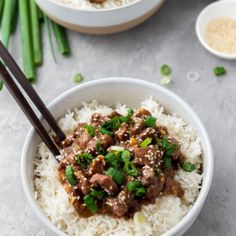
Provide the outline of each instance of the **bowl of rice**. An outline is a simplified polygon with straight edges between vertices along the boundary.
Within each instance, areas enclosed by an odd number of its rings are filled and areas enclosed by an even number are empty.
[[[107,78],[93,81],[77,86],[62,94],[49,105],[49,109],[57,120],[60,127],[68,135],[72,132],[79,122],[88,122],[92,114],[97,112],[105,115],[115,111],[125,115],[128,108],[136,109],[140,108],[148,110],[161,126],[165,126],[171,136],[179,140],[181,144],[181,151],[188,161],[197,166],[191,171],[177,170],[175,178],[180,184],[184,191],[182,199],[172,195],[164,195],[157,198],[153,204],[144,205],[130,219],[120,218],[115,218],[105,215],[96,214],[87,218],[80,217],[68,200],[68,195],[56,177],[57,162],[43,143],[33,128],[29,132],[23,148],[21,167],[22,182],[27,199],[37,215],[54,233],[61,236],[90,235],[163,235],[167,236],[184,234],[197,218],[204,204],[211,185],[213,174],[213,154],[211,144],[207,133],[201,121],[192,109],[179,97],[165,88],[143,80],[128,78]]]
[[[95,34],[109,34],[118,32],[126,30],[134,27],[140,24],[146,20],[154,14],[160,7],[165,0],[36,0],[38,5],[51,19],[67,28],[84,33]]]

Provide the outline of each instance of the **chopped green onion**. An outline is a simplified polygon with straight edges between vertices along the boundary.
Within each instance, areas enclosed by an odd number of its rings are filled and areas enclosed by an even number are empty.
[[[92,189],[90,195],[98,199],[99,200],[101,200],[104,196],[105,198],[106,193],[104,191],[100,190]]]
[[[133,109],[128,109],[127,114],[128,117],[131,117],[133,115],[134,111]]]
[[[83,168],[85,168],[92,162],[93,156],[89,153],[81,153],[83,154],[76,155],[75,160],[76,158],[77,163]]]
[[[196,169],[195,164],[189,162],[185,162],[184,164],[183,162],[182,169],[185,170],[186,172],[190,172]]]
[[[106,155],[106,150],[105,149],[101,144],[101,140],[98,140],[96,144],[96,150],[99,154],[104,155]]]
[[[126,188],[127,188],[128,191],[132,192],[138,187],[139,187],[143,186],[141,182],[136,180],[132,181],[128,183]]]
[[[162,141],[162,148],[166,151],[166,155],[169,157],[172,157],[173,154],[178,148],[176,144],[173,144],[169,143],[168,138],[164,137]]]
[[[163,85],[167,85],[171,83],[172,81],[170,77],[166,76],[164,77],[160,80],[160,84]]]
[[[89,195],[85,195],[84,198],[84,202],[88,208],[91,212],[96,212],[98,209],[97,205],[93,196]]]
[[[153,129],[156,125],[156,121],[157,119],[155,117],[151,116],[147,116],[145,120],[145,123],[147,127],[152,127]]]
[[[111,176],[118,185],[122,185],[124,183],[125,179],[125,175],[119,170],[115,168],[112,167],[108,169],[105,173],[106,175]]]
[[[138,170],[132,162],[128,161],[126,161],[124,167],[124,171],[129,175],[134,176],[138,176],[139,171]]]
[[[140,143],[140,147],[147,147],[150,143],[151,145],[152,140],[150,138],[146,138],[145,140]]]
[[[114,135],[113,134],[113,132],[105,129],[106,128],[100,127],[99,130],[102,134],[106,134],[110,136]]]
[[[129,150],[125,150],[121,153],[121,157],[124,162],[127,161],[129,161],[131,157],[131,154]]]
[[[67,166],[65,171],[65,175],[67,180],[69,183],[69,184],[73,185],[73,186],[77,184],[77,182],[74,176],[74,172],[72,166]]]
[[[167,76],[171,74],[171,70],[170,66],[166,65],[168,64],[163,64],[160,69],[160,71],[163,76]]]
[[[168,157],[165,157],[164,159],[164,163],[166,168],[171,168],[172,166],[172,159]]]
[[[78,73],[74,76],[74,82],[76,83],[80,83],[84,78],[82,74]]]
[[[216,76],[220,76],[225,74],[226,72],[224,67],[220,66],[214,68],[214,73]]]
[[[114,117],[110,120],[102,124],[101,127],[107,130],[112,131],[117,130],[120,126],[120,121],[118,116],[116,116]]]
[[[114,153],[111,152],[109,153],[105,156],[105,160],[112,166],[116,168],[120,166],[120,163],[119,156],[114,154]]]
[[[93,126],[88,124],[84,126],[84,127],[90,136],[93,137],[95,136],[95,130]]]
[[[3,88],[3,84],[4,85],[2,80],[0,80],[0,92]]]
[[[138,197],[142,196],[146,193],[146,189],[143,187],[138,187],[140,188],[136,188],[135,191],[135,196],[139,196]]]

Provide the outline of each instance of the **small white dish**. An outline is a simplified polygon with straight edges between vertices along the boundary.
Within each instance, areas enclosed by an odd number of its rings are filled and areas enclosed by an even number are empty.
[[[197,19],[195,27],[197,36],[202,45],[211,53],[218,57],[225,59],[233,60],[236,59],[236,54],[229,54],[221,52],[218,51],[209,46],[206,40],[205,36],[206,28],[209,22],[214,19],[220,17],[229,17],[236,20],[236,0],[226,0],[222,1],[217,1],[209,5],[202,10],[199,15]]]
[[[137,0],[129,4],[120,7],[99,9],[94,8],[90,9],[82,9],[74,7],[64,4],[58,2],[54,0],[36,0],[38,5],[51,19],[67,28],[80,32],[84,33],[93,34],[108,34],[115,33],[129,29],[134,27],[140,24],[146,20],[150,17],[160,8],[162,4],[166,0]]]
[[[138,107],[141,101],[151,95],[165,107],[166,111],[173,114],[177,114],[194,127],[197,131],[201,140],[203,155],[203,179],[200,193],[194,204],[187,214],[172,228],[162,235],[165,236],[179,236],[184,234],[197,218],[203,206],[209,191],[211,185],[213,174],[213,167],[214,163],[212,147],[206,130],[198,117],[188,104],[175,94],[168,90],[162,87],[146,81],[142,80],[127,78],[121,78],[109,78],[96,80],[79,85],[59,95],[48,107],[56,119],[62,118],[68,109],[72,109],[80,106],[82,101],[88,102],[94,99],[109,106],[114,106],[119,101],[129,107]],[[35,130],[32,127],[25,141],[22,154],[21,163],[21,174],[23,186],[27,198],[31,206],[39,217],[45,224],[49,228],[57,235],[66,236],[66,234],[61,231],[48,219],[35,198],[33,178],[34,158],[35,158],[37,146],[41,141]]]

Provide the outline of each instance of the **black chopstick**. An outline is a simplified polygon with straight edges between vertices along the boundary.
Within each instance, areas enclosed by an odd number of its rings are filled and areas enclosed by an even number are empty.
[[[65,139],[65,135],[59,126],[58,126],[56,121],[39,96],[33,87],[30,83],[26,78],[24,74],[18,65],[5,47],[0,40],[0,56],[3,62],[7,67],[23,89],[35,105],[49,125],[56,135],[61,142]]]
[[[30,98],[34,104],[38,109],[51,128],[55,133],[58,139],[62,142],[65,138],[65,135],[58,125],[56,121],[39,96],[26,78],[24,74],[13,58],[5,47],[0,40],[0,55],[2,62],[0,59],[0,74],[2,75],[2,79],[5,85],[25,114],[44,142],[55,157],[59,155],[60,153],[57,147],[49,135],[41,122],[30,105],[14,80],[11,76],[7,69],[8,68],[19,84],[26,93]],[[5,65],[4,67],[3,62]]]
[[[51,139],[46,130],[32,109],[20,90],[17,86],[11,76],[2,63],[1,61],[0,64],[0,73],[2,76],[2,81],[3,79],[5,85],[18,104],[21,108],[42,139],[55,157],[59,155],[60,155],[60,153],[58,149],[54,143]]]

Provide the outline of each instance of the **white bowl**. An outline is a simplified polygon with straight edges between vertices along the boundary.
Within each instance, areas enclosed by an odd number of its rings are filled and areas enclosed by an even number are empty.
[[[147,19],[156,12],[165,0],[138,0],[130,4],[115,8],[111,9],[80,9],[71,7],[57,2],[53,0],[36,0],[39,7],[51,18],[56,22],[64,26],[73,30],[85,33],[94,34],[108,34],[118,32],[129,29],[141,23]]]
[[[207,133],[202,123],[198,117],[188,104],[175,94],[164,88],[146,81],[128,78],[107,78],[88,82],[71,89],[57,97],[49,106],[50,111],[51,111],[56,119],[58,119],[64,116],[68,109],[72,109],[81,105],[82,101],[88,102],[94,99],[109,106],[115,105],[117,101],[125,104],[129,107],[139,107],[140,102],[151,95],[162,104],[169,113],[176,113],[192,126],[196,128],[200,137],[203,151],[203,179],[201,191],[194,205],[185,217],[180,222],[167,232],[164,234],[165,236],[182,235],[192,224],[200,213],[209,191],[212,180],[213,172],[213,156],[211,144]],[[31,128],[24,145],[22,155],[21,169],[22,181],[25,193],[30,204],[40,219],[53,231],[58,235],[65,236],[56,226],[51,223],[42,210],[34,197],[33,176],[33,159],[34,161],[37,146],[41,141],[33,128]]]
[[[218,57],[225,59],[229,59],[231,60],[236,59],[236,54],[229,54],[221,52],[218,51],[209,46],[206,40],[205,36],[206,28],[209,22],[214,19],[220,17],[229,17],[235,19],[236,19],[236,1],[234,0],[225,0],[223,1],[217,1],[209,5],[202,10],[199,15],[197,19],[195,27],[197,36],[202,45],[211,53]]]

